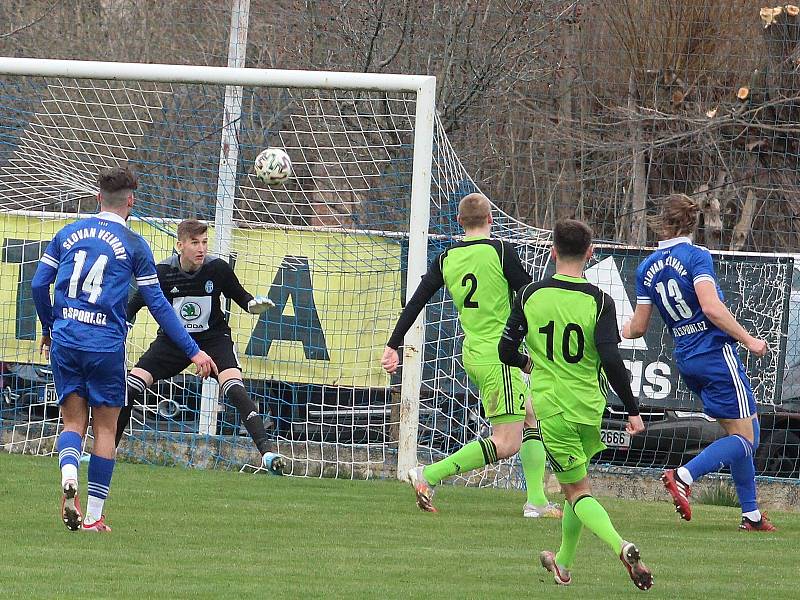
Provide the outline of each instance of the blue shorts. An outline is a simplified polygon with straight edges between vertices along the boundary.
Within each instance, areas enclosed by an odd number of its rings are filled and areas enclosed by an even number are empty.
[[[124,407],[126,400],[126,359],[124,346],[117,352],[90,352],[64,346],[53,342],[50,351],[51,363],[59,405],[70,393],[75,393],[88,401],[89,406],[97,406]]]
[[[678,369],[684,381],[691,391],[700,396],[704,412],[712,418],[734,419],[746,418],[756,415],[756,406],[750,383],[736,349],[730,344],[725,344],[723,348],[683,359],[676,357]]]

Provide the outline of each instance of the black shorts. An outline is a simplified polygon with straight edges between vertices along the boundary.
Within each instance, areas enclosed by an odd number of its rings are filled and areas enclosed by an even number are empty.
[[[149,372],[155,381],[167,379],[180,373],[191,364],[191,360],[165,335],[158,335],[147,350],[140,358],[135,366]],[[201,350],[206,352],[216,364],[219,372],[232,368],[241,369],[236,353],[235,346],[229,333],[223,333],[197,342]]]

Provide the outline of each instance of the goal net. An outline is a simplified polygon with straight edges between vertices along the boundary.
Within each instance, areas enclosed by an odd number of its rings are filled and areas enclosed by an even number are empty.
[[[52,455],[59,424],[51,373],[36,348],[39,330],[29,286],[44,247],[60,227],[97,209],[95,179],[100,168],[130,163],[141,176],[131,227],[145,237],[159,261],[173,254],[177,222],[189,216],[209,220],[212,249],[230,262],[247,290],[271,298],[276,306],[259,318],[228,305],[230,323],[248,391],[268,421],[274,450],[286,457],[290,475],[354,478],[397,476],[398,464],[436,461],[489,431],[476,391],[468,382],[461,359],[462,335],[453,305],[442,290],[426,308],[419,352],[406,353],[403,375],[387,376],[380,367],[380,356],[402,306],[430,260],[462,234],[456,222],[457,201],[479,187],[465,170],[437,119],[419,123],[419,95],[411,88],[401,91],[393,77],[335,74],[338,85],[313,74],[315,85],[287,84],[280,72],[260,72],[263,81],[189,83],[178,76],[198,68],[174,67],[175,80],[154,81],[146,75],[159,66],[140,65],[136,77],[117,80],[76,76],[67,67],[60,76],[8,75],[0,76],[0,277],[0,378],[0,443],[9,451]],[[258,456],[235,411],[215,386],[186,372],[152,386],[135,410],[120,452],[126,460],[210,468],[258,470]],[[599,461],[651,467],[687,455],[709,441],[686,424],[686,435],[676,435],[675,415],[699,415],[700,406],[679,381],[668,334],[657,326],[647,338],[620,345],[651,427],[639,446],[619,435],[621,405],[613,397],[604,425],[611,447]],[[776,349],[763,359],[746,359],[760,405],[779,406],[793,263],[789,257],[720,254],[716,261],[722,287],[739,319]],[[615,298],[620,324],[632,313],[635,269],[646,250],[600,246],[586,276]],[[524,224],[494,208],[494,235],[513,242],[534,279],[547,272],[550,233]],[[285,186],[266,187],[252,176],[252,161],[258,152],[269,145],[284,148],[293,161],[294,175]],[[525,486],[517,460],[513,459],[456,478],[461,483],[507,487]],[[128,336],[129,369],[155,337],[156,325],[144,309]],[[430,145],[419,148],[420,127],[428,127]],[[414,442],[409,454],[402,440]]]
[[[0,416],[0,434],[7,450],[52,454],[59,425],[51,374],[37,350],[38,327],[29,284],[44,246],[61,226],[96,210],[96,175],[101,168],[128,162],[141,175],[131,226],[150,243],[157,261],[172,255],[177,224],[182,218],[197,217],[210,221],[211,246],[229,260],[247,291],[271,297],[276,306],[257,318],[229,305],[229,319],[248,391],[270,423],[275,452],[285,455],[291,475],[347,477],[395,476],[401,424],[401,379],[384,374],[379,358],[408,292],[417,282],[406,277],[413,256],[409,249],[418,101],[414,92],[325,88],[254,85],[227,88],[221,84],[73,78],[7,75],[0,78],[2,131],[0,138],[0,236],[2,240],[0,342],[4,394]],[[259,462],[237,414],[217,389],[187,372],[153,386],[135,408],[120,454],[133,461],[236,469]],[[418,425],[418,460],[428,463],[486,432],[475,390],[469,388],[460,357],[461,335],[452,304],[441,292],[426,311]],[[459,198],[477,189],[436,120],[431,151],[421,162],[430,170],[430,190],[425,190],[427,249],[423,248],[422,264],[461,234],[455,219]],[[538,275],[546,264],[546,232],[526,226],[495,209],[495,235],[517,242],[528,269]],[[259,150],[273,145],[285,149],[293,161],[294,177],[283,187],[266,187],[252,176],[252,162]],[[157,327],[147,311],[141,311],[128,339],[129,369],[153,340]],[[520,484],[511,466],[486,470],[481,479],[496,484]],[[225,166],[230,164],[230,198],[224,197]]]

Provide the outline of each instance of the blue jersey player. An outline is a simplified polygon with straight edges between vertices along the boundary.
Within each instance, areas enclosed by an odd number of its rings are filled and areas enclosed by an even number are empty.
[[[137,178],[127,167],[102,171],[99,177],[99,199],[101,212],[92,217],[76,221],[57,232],[42,257],[32,282],[33,297],[43,329],[41,351],[50,357],[64,428],[57,441],[62,479],[62,519],[69,530],[110,531],[102,512],[114,469],[116,424],[120,408],[125,404],[126,382],[125,356],[126,312],[129,285],[134,277],[155,319],[197,367],[197,372],[204,377],[217,370],[214,363],[187,334],[160,289],[151,250],[142,237],[126,228],[126,220],[133,205]],[[80,512],[77,473],[82,444],[89,422],[89,406],[92,410],[93,447],[88,469],[88,499],[85,518]],[[54,300],[51,304],[50,286],[54,283]]]
[[[684,466],[663,472],[662,479],[681,517],[687,521],[691,519],[690,488],[695,479],[729,465],[742,510],[741,530],[775,531],[775,527],[760,512],[757,505],[753,454],[759,443],[759,427],[753,393],[742,363],[737,353],[736,342],[740,343],[756,356],[764,356],[768,349],[765,341],[752,336],[740,325],[723,303],[722,293],[718,286],[711,255],[707,249],[693,244],[690,237],[698,223],[699,207],[686,195],[676,194],[666,200],[661,214],[655,221],[663,238],[657,250],[641,263],[637,271],[637,305],[632,318],[623,328],[623,338],[638,338],[646,333],[654,305],[674,339],[674,355],[678,369],[688,388],[701,397],[704,412],[718,421],[728,435],[715,441]]]

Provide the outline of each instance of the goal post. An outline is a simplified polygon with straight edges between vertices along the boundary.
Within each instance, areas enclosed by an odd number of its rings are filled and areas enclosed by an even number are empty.
[[[418,89],[417,96],[414,143],[415,149],[413,164],[409,234],[408,263],[406,274],[406,301],[410,300],[421,278],[427,270],[428,258],[428,239],[430,215],[430,198],[435,100],[435,80],[429,80]],[[420,391],[422,380],[423,347],[425,342],[424,310],[407,334],[403,348],[403,362],[400,415],[397,478],[403,480],[409,470],[417,465],[417,459]]]
[[[243,87],[236,85],[226,85],[224,99],[216,200],[214,219],[215,245],[216,255],[229,262],[231,254],[236,181],[239,153],[238,141],[242,108]],[[227,67],[232,68],[240,68],[245,66],[245,56],[249,18],[249,0],[237,0],[231,11],[231,19]],[[216,432],[218,423],[218,408],[219,386],[214,378],[207,378],[203,381],[198,429],[201,434],[212,435]]]

